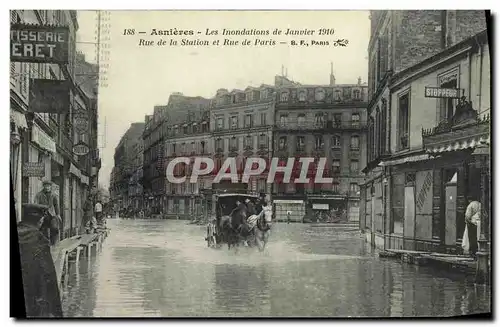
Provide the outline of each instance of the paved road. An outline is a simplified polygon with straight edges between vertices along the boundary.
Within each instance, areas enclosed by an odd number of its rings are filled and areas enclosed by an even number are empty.
[[[118,317],[255,316],[259,317],[300,316],[449,316],[490,311],[490,292],[484,287],[476,287],[459,275],[454,276],[425,267],[412,266],[377,258],[364,243],[357,232],[339,229],[312,227],[300,224],[277,224],[273,230],[269,246],[265,253],[243,251],[237,254],[223,250],[208,249],[204,240],[205,227],[189,225],[182,221],[112,220],[107,221],[112,233],[104,243],[102,254],[88,262],[82,261],[79,267],[75,267],[69,285],[63,294],[65,315],[69,317]]]

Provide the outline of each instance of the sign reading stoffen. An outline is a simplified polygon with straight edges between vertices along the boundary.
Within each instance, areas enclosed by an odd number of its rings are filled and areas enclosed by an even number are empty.
[[[425,88],[425,97],[438,98],[460,98],[460,89],[450,88],[427,87],[426,87]]]
[[[11,24],[10,43],[10,57],[11,62],[53,63],[60,64],[69,64],[69,27],[20,24]]]

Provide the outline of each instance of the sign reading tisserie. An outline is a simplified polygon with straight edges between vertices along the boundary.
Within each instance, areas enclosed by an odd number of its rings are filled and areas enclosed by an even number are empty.
[[[10,58],[11,62],[55,63],[58,64],[69,64],[69,27],[20,24],[11,24],[10,49]]]
[[[436,98],[460,98],[460,89],[450,88],[429,87],[425,87],[425,97]]]

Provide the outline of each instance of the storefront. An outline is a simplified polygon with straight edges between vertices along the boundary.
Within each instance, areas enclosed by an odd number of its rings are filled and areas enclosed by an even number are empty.
[[[342,195],[323,194],[319,195],[307,194],[307,200],[309,207],[311,210],[311,218],[321,221],[326,221],[330,222],[339,221],[348,221],[347,210],[347,197]]]
[[[31,141],[28,147],[28,157],[25,163],[38,163],[44,166],[44,175],[33,177],[25,176],[26,183],[22,186],[27,188],[27,196],[26,198],[28,203],[33,203],[36,195],[39,192],[43,189],[42,183],[43,179],[52,180],[52,156],[56,151],[56,145],[53,139],[38,126],[34,124],[31,131]]]
[[[274,212],[274,217],[278,222],[283,221],[287,221],[287,216],[290,212],[290,220],[293,222],[302,222],[306,212],[305,204],[305,200],[294,200],[278,199],[273,200]]]

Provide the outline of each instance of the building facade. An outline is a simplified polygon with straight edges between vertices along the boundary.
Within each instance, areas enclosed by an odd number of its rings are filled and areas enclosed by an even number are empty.
[[[138,216],[139,212],[143,210],[143,203],[144,199],[142,183],[143,173],[143,140],[141,136],[138,142],[134,144],[131,150],[132,152],[131,158],[132,162],[132,166],[133,172],[129,179],[128,188],[128,195],[131,209],[134,215],[134,216]]]
[[[207,213],[203,206],[203,189],[210,188],[213,176],[209,175],[199,176],[197,183],[191,183],[190,178],[194,161],[196,157],[211,157],[213,153],[213,144],[210,134],[210,118],[208,105],[209,101],[207,99],[205,108],[193,108],[192,110],[169,112],[168,118],[164,123],[163,127],[166,128],[165,152],[164,157],[166,158],[164,169],[166,170],[167,165],[174,159],[178,157],[190,157],[190,164],[186,165],[182,163],[176,165],[171,175],[166,175],[165,183],[166,187],[166,207],[164,211],[167,217],[178,217],[184,219],[194,218]],[[185,183],[172,183],[169,178],[175,178],[186,177]]]
[[[264,159],[268,166],[272,157],[272,135],[274,113],[275,95],[274,87],[267,85],[263,85],[258,88],[249,87],[244,90],[234,90],[229,92],[225,89],[219,89],[212,104],[211,113],[211,129],[214,146],[213,160],[215,168],[212,174],[216,175],[220,170],[225,160],[230,157],[235,158],[239,182],[248,183],[248,191],[270,193],[271,185],[267,183],[267,167],[260,175],[250,176],[247,181],[242,181],[242,176],[248,158],[257,157]]]
[[[115,149],[114,160],[114,166],[110,180],[110,190],[111,200],[114,205],[115,210],[122,215],[131,215],[136,214],[134,210],[137,196],[135,192],[131,192],[130,187],[130,181],[137,172],[137,155],[141,153],[137,148],[141,146],[145,123],[132,123],[129,128],[122,137]]]
[[[85,62],[76,60],[76,34],[78,29],[77,12],[72,10],[11,10],[11,23],[42,25],[60,25],[69,27],[69,64],[11,62],[10,73],[11,139],[11,151],[10,155],[14,198],[16,203],[17,220],[23,215],[21,204],[33,202],[36,195],[42,188],[42,179],[53,181],[53,191],[59,199],[60,213],[63,223],[62,237],[68,237],[81,232],[83,224],[83,203],[90,191],[90,178],[100,167],[100,161],[95,140],[97,132],[97,94],[95,85],[90,85],[91,92],[80,84],[76,77],[77,66]],[[40,79],[57,80],[67,80],[69,87],[69,104],[65,113],[46,113],[34,112],[39,108],[34,108],[37,102],[30,102],[33,88],[32,82]],[[88,154],[76,155],[72,146],[82,141],[90,150]],[[84,127],[76,121],[84,116],[87,123]],[[42,173],[29,169],[37,165],[43,168]]]
[[[378,248],[389,248],[454,252],[459,249],[464,228],[463,216],[470,194],[478,190],[471,189],[474,171],[467,162],[473,161],[470,150],[472,142],[479,143],[488,139],[486,131],[477,132],[478,140],[464,132],[463,143],[453,153],[433,155],[429,147],[436,131],[434,127],[452,124],[470,101],[470,109],[464,111],[476,112],[477,119],[484,127],[489,123],[483,116],[489,109],[489,57],[486,34],[475,34],[487,28],[483,11],[377,11],[372,14],[372,34],[369,47],[370,63],[369,78],[368,163],[364,170],[367,178],[361,189],[362,204],[360,225],[370,243]],[[426,93],[428,87],[457,89],[460,94],[454,98],[434,97]],[[454,185],[455,189],[449,190],[447,185]],[[449,197],[446,192],[456,192]],[[415,45],[410,48],[404,45],[411,44]],[[453,203],[447,203],[451,197]]]
[[[292,183],[300,174],[301,168],[299,164],[295,164],[290,183],[278,179],[274,182],[273,199],[276,220],[284,220],[289,212],[293,221],[303,221],[304,218],[313,220],[338,217],[343,214],[345,219],[356,222],[359,218],[359,185],[363,183],[362,167],[366,162],[366,120],[367,86],[362,84],[360,78],[357,84],[335,84],[335,78],[332,71],[330,78],[330,85],[305,85],[283,86],[277,89],[275,110],[274,147],[274,157],[280,158],[280,165],[285,166],[288,158],[295,158],[296,163],[302,157],[314,157],[316,162],[310,164],[308,173],[309,183]],[[333,177],[333,183],[323,184],[314,184],[314,178],[319,158],[326,158],[323,177]]]

